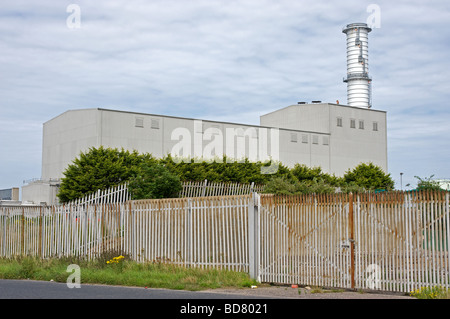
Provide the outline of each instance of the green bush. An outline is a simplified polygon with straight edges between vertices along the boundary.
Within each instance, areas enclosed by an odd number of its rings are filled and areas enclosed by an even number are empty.
[[[150,154],[140,154],[136,151],[131,152],[123,150],[99,147],[90,149],[85,153],[81,153],[65,171],[58,196],[62,203],[76,199],[100,189],[106,189],[128,181],[132,199],[163,198],[177,197],[182,187],[182,182],[191,181],[230,182],[245,184],[253,183],[266,185],[265,192],[277,194],[303,194],[314,193],[318,194],[339,192],[359,192],[367,190],[384,189],[389,190],[393,189],[394,183],[389,174],[384,173],[381,168],[371,163],[359,165],[352,170],[348,170],[342,178],[323,172],[320,167],[310,168],[302,164],[297,164],[291,169],[278,162],[250,162],[247,158],[241,161],[231,160],[225,157],[209,161],[203,160],[174,158],[169,155],[160,159],[156,159]],[[273,174],[264,174],[267,168],[273,168]]]
[[[434,191],[438,190],[442,190],[438,182],[434,181],[433,179],[434,175],[429,176],[431,177],[425,178],[420,178],[419,176],[415,176],[416,179],[418,179],[417,187],[416,190],[434,190]]]
[[[178,176],[172,173],[162,165],[157,163],[150,164],[148,163],[143,163],[139,168],[137,175],[132,177],[129,183],[129,189],[132,199],[136,200],[141,199],[151,199],[172,198],[177,197],[182,189],[182,185]]]
[[[355,185],[363,188],[367,190],[373,190],[377,189],[392,190],[394,187],[394,182],[390,175],[385,173],[380,167],[375,165],[372,163],[364,164],[366,163],[361,163],[353,169],[348,171],[344,174],[343,179],[344,185]]]
[[[251,162],[247,159],[240,161],[230,159],[225,156],[220,159],[215,159],[210,161],[194,159],[173,158],[169,155],[159,161],[162,164],[174,174],[178,176],[181,181],[204,181],[205,179],[211,182],[233,182],[237,183],[248,184],[253,182],[257,184],[263,184],[270,180],[273,176],[284,176],[290,178],[292,174],[289,168],[277,162],[274,162],[276,170],[274,174],[263,174],[264,168],[269,168],[273,162]]]
[[[279,195],[287,195],[310,194],[328,194],[336,192],[336,188],[328,183],[321,179],[304,180],[300,181],[296,180],[290,180],[284,177],[274,177],[267,183],[264,189],[264,193]]]
[[[138,173],[138,169],[142,163],[151,163],[156,161],[151,155],[140,155],[137,151],[132,152],[121,150],[101,147],[99,148],[91,148],[85,153],[82,152],[64,172],[64,177],[62,180],[58,195],[60,202],[65,203],[96,191],[106,189],[118,185],[127,181]]]

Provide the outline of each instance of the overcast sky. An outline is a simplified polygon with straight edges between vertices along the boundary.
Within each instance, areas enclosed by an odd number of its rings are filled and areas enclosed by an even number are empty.
[[[376,23],[369,37],[369,72],[373,79],[373,108],[387,111],[388,127],[388,160],[389,172],[400,188],[400,172],[404,173],[403,184],[417,185],[416,175],[422,177],[450,178],[450,27],[450,1],[388,1],[218,0],[151,0],[41,1],[2,0],[0,6],[0,189],[23,186],[23,180],[41,177],[42,123],[68,110],[97,107],[259,125],[259,115],[302,101],[346,102],[346,43],[342,28],[347,24],[357,22]],[[76,4],[80,10],[79,29],[76,24],[76,11],[68,10],[70,4]],[[379,12],[367,9],[379,8]]]

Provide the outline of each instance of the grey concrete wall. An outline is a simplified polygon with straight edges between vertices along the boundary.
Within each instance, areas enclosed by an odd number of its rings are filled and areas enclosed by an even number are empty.
[[[386,112],[377,110],[325,103],[318,104],[308,104],[294,105],[260,116],[260,125],[302,130],[308,130],[330,134],[328,152],[324,152],[324,149],[313,145],[310,153],[311,159],[309,166],[321,166],[324,171],[341,176],[349,169],[353,168],[359,164],[371,162],[379,166],[387,172],[387,139]],[[350,127],[351,120],[355,120],[355,128]],[[373,122],[377,122],[377,131],[373,130]],[[361,120],[364,124],[363,128],[358,127]],[[341,127],[337,122],[337,118],[341,118]]]
[[[35,204],[37,205],[45,203],[45,204],[50,205],[56,204],[58,203],[56,195],[58,190],[57,186],[53,183],[42,181],[36,181],[22,187],[22,204]]]
[[[381,167],[385,172],[388,172],[387,149],[387,135],[386,112],[361,108],[349,107],[344,107],[336,105],[330,105],[330,131],[332,136],[331,155],[333,159],[332,170],[341,175],[345,173],[345,171],[354,167],[361,163],[367,163],[371,162],[376,165]],[[342,118],[342,127],[337,126],[337,118]],[[351,128],[351,120],[355,120],[355,127]],[[374,132],[374,122],[377,123],[377,130]],[[363,128],[359,127],[361,120],[364,124]]]
[[[204,155],[208,158],[224,154],[229,158],[242,159],[246,157],[255,160],[266,160],[271,156],[290,167],[298,163],[313,167],[319,166],[326,172],[341,175],[347,170],[362,162],[373,162],[387,171],[386,123],[386,113],[382,112],[331,104],[312,104],[308,105],[295,105],[261,116],[261,126],[253,126],[244,124],[221,122],[101,109],[92,109],[68,111],[44,124],[42,175],[43,180],[61,178],[65,169],[81,153],[98,146],[135,150],[141,153],[150,153],[157,157],[161,157],[173,152],[181,145],[179,133],[188,133],[188,145],[180,155],[198,157]],[[270,137],[271,128],[279,128],[276,143]],[[356,121],[356,128],[350,128],[349,122],[353,117]],[[358,129],[358,120],[364,120],[364,129]],[[372,131],[373,122],[378,122],[378,131]],[[338,117],[342,119],[342,127],[338,127],[336,121]]]
[[[43,128],[42,172],[42,180],[49,180],[55,178],[60,178],[62,173],[67,167],[81,152],[85,152],[91,147],[98,147],[100,142],[100,137],[99,130],[101,126],[98,109],[86,109],[84,110],[78,110],[68,111],[44,123]]]

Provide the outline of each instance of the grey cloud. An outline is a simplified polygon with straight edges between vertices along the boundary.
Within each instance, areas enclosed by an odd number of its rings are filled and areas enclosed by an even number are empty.
[[[66,7],[72,1],[2,1],[0,25],[0,74],[5,75],[0,88],[1,123],[21,120],[34,124],[17,132],[23,149],[33,149],[31,158],[39,158],[41,123],[71,108],[102,107],[257,124],[262,113],[302,101],[319,100],[346,103],[346,87],[342,80],[346,72],[345,37],[340,30],[346,23],[365,22],[368,16],[366,9],[372,1],[350,1],[334,3],[326,1],[213,0],[119,1],[77,1],[81,9],[81,29],[71,30],[66,27]],[[445,144],[447,107],[449,80],[445,70],[449,69],[449,4],[445,1],[378,1],[381,11],[381,28],[372,30],[370,46],[370,72],[373,76],[374,100],[375,107],[388,111],[390,158],[394,175],[398,175],[396,163],[413,162],[405,158],[403,145],[427,152],[419,161],[428,160],[430,165],[446,154],[440,147]],[[7,159],[0,159],[0,188],[12,187],[19,179],[8,172],[10,163],[35,177],[40,176],[40,170],[30,172],[26,167],[39,167],[22,157],[15,157],[11,151]],[[429,146],[416,137],[419,132],[433,137]],[[13,133],[2,125],[0,135],[5,139]],[[450,176],[448,165],[438,167],[442,174]],[[16,151],[18,147],[7,141],[5,148]],[[404,152],[396,152],[397,145]]]

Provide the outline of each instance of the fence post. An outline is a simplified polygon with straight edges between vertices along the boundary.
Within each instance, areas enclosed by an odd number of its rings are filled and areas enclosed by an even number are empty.
[[[187,222],[187,250],[188,266],[192,268],[192,202],[191,198],[188,198],[188,203]]]
[[[135,244],[136,246],[135,239],[135,225],[136,223],[134,211],[131,200],[129,203],[129,220],[130,244],[130,255],[132,260],[137,261],[137,257],[135,253]]]
[[[42,247],[43,243],[43,237],[42,239],[43,234],[42,227],[43,227],[43,223],[42,218],[43,220],[42,211],[42,206],[40,206],[39,209],[39,231],[38,254],[39,258],[43,259],[43,251]]]
[[[25,252],[25,229],[24,225],[25,221],[25,216],[24,218],[25,212],[23,206],[22,208],[21,226],[21,255],[23,256]]]
[[[1,257],[6,257],[6,224],[8,220],[9,222],[9,216],[6,215],[7,210],[0,207],[0,212],[1,212],[0,216],[3,223],[3,229],[2,252]]]
[[[259,260],[260,250],[260,242],[259,219],[260,221],[259,213],[260,195],[255,192],[251,196],[249,201],[248,212],[248,229],[249,233],[248,237],[249,241],[248,245],[249,249],[249,274],[251,278],[256,280],[260,282]]]
[[[207,179],[205,179],[204,184],[202,191],[202,197],[205,197],[206,193],[207,181]]]
[[[349,231],[350,253],[350,273],[351,285],[351,289],[355,289],[355,251],[354,230],[354,202],[353,195],[351,192],[349,195],[349,212],[348,221]]]

